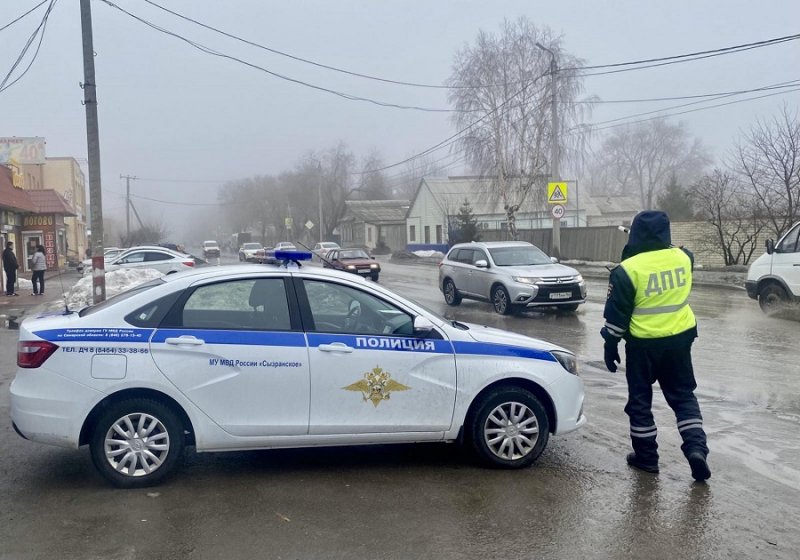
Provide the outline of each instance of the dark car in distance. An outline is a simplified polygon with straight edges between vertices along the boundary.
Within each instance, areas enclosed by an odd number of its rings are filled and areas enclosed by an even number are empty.
[[[328,252],[322,265],[327,268],[332,268],[356,274],[365,277],[369,277],[377,283],[381,269],[379,264],[362,249],[334,249]]]

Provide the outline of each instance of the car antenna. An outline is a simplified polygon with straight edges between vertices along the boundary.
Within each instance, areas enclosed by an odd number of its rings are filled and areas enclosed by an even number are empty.
[[[334,268],[334,266],[331,261],[330,261],[326,258],[320,255],[317,255],[320,259],[321,260],[328,264],[332,268]],[[296,242],[296,243],[307,250],[313,254],[313,250],[301,242]]]

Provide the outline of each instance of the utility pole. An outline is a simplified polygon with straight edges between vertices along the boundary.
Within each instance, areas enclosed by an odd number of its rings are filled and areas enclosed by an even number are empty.
[[[104,236],[102,203],[99,134],[95,74],[91,11],[90,0],[80,0],[84,73],[84,81],[82,85],[84,93],[83,103],[85,107],[87,135],[87,147],[89,174],[89,187],[91,202],[90,211],[92,234],[93,302],[98,303],[105,300],[104,251]]]
[[[130,180],[135,180],[138,178],[136,176],[120,175],[120,178],[126,179],[126,243],[130,243],[130,211],[131,207],[130,190]]]
[[[550,70],[551,74],[551,109],[552,131],[551,144],[550,181],[555,182],[559,181],[560,170],[559,169],[559,126],[557,106],[557,81],[558,65],[555,53],[550,49],[537,42],[536,46],[550,54],[551,58]],[[553,217],[552,246],[552,256],[560,259],[560,218]]]
[[[319,220],[319,242],[321,243],[323,240],[323,218],[322,195],[322,168],[321,163],[318,163],[318,198]]]

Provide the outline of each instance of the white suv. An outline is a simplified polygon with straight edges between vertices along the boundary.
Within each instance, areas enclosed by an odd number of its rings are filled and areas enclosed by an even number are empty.
[[[771,313],[790,301],[800,301],[800,221],[775,244],[771,239],[767,241],[767,252],[752,262],[749,268],[745,285],[749,297],[757,299],[762,310],[766,313]]]
[[[464,298],[491,302],[496,312],[502,314],[510,314],[513,310],[545,306],[554,306],[567,311],[575,311],[586,299],[586,285],[581,275],[575,269],[559,264],[535,246],[526,242],[474,242],[454,245],[439,266],[439,286],[448,305],[459,305]]]

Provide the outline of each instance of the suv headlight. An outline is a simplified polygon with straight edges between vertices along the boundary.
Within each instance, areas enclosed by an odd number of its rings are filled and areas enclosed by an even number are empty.
[[[542,279],[538,277],[512,277],[515,282],[527,284],[532,284],[530,285],[536,284]]]
[[[552,351],[550,352],[566,371],[574,375],[578,375],[579,373],[578,362],[576,356],[572,353],[561,351]]]
[[[579,275],[575,276],[575,282],[579,283],[583,283],[584,281],[582,275],[578,274]]]

